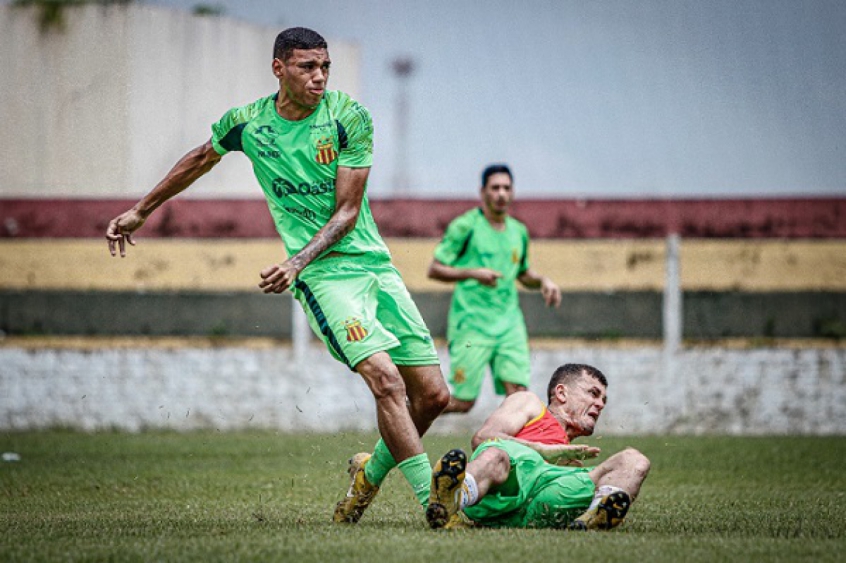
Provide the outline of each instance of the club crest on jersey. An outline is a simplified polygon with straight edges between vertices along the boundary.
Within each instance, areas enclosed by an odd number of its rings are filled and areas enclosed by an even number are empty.
[[[466,382],[466,376],[464,368],[456,368],[453,374],[453,379],[454,383],[458,384]]]
[[[359,342],[367,336],[368,332],[362,325],[360,319],[355,318],[345,320],[344,326],[346,333],[348,342]]]
[[[329,164],[337,158],[338,154],[334,146],[333,139],[330,137],[322,137],[316,140],[315,147],[317,154],[315,160],[320,164]]]
[[[519,255],[517,249],[512,249],[512,262],[515,264],[519,263]]]

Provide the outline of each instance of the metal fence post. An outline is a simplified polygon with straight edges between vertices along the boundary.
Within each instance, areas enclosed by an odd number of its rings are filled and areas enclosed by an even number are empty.
[[[682,340],[682,296],[680,276],[680,237],[672,232],[667,238],[666,245],[666,275],[663,299],[663,326],[664,352],[671,355],[678,353]]]
[[[298,365],[302,366],[306,360],[311,332],[306,315],[299,303],[292,295],[291,311],[292,329],[292,344],[294,360]]]

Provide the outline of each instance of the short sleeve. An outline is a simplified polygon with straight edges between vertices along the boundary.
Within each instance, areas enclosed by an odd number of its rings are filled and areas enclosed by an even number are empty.
[[[453,220],[448,226],[442,239],[435,249],[434,258],[443,264],[453,267],[466,252],[472,236],[472,230],[473,222],[466,214]]]
[[[253,103],[251,105],[242,107],[234,108],[226,112],[220,120],[212,125],[212,136],[211,140],[213,147],[218,154],[223,155],[232,151],[239,151],[243,152],[242,139],[242,133],[244,128],[251,118],[255,110]]]
[[[528,231],[525,226],[521,225],[522,227],[521,232],[522,244],[520,262],[517,276],[519,277],[529,270],[529,237]]]
[[[371,116],[368,109],[349,98],[338,118],[338,132],[340,140],[340,148],[338,160],[338,165],[353,168],[364,168],[372,166],[373,156],[373,125]]]

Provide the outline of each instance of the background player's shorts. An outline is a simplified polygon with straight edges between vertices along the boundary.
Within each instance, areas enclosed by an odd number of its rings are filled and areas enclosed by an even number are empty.
[[[511,470],[506,482],[492,489],[476,505],[465,508],[464,512],[471,519],[484,526],[530,528],[557,528],[565,526],[588,508],[594,495],[595,486],[588,474],[590,468],[557,466],[545,462],[541,456],[531,448],[510,440],[498,440],[482,443],[472,455],[471,461],[489,448],[497,448],[507,452],[511,461]]]
[[[494,382],[495,393],[505,395],[505,382],[529,387],[531,378],[530,367],[530,355],[525,324],[521,321],[497,340],[467,331],[449,342],[450,368],[450,380],[455,398],[465,401],[473,401],[478,397],[488,366],[490,366]]]
[[[361,361],[379,351],[387,351],[396,365],[415,366],[439,364],[439,359],[429,331],[397,270],[390,261],[358,255],[325,257],[310,264],[299,276],[292,289],[295,297],[303,306],[312,329],[324,343],[335,358],[353,368]]]

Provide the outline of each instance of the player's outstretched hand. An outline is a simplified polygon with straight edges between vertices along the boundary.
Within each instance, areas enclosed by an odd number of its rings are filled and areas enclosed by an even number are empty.
[[[547,307],[559,307],[561,303],[561,292],[558,286],[548,278],[544,277],[541,282],[541,293]]]
[[[143,225],[146,219],[139,213],[133,209],[131,209],[111,220],[107,228],[106,237],[111,256],[116,256],[116,246],[119,248],[120,256],[125,258],[126,252],[126,242],[134,246],[135,242],[132,238],[132,234]]]
[[[258,285],[264,293],[282,293],[293,284],[300,271],[297,267],[287,261],[280,264],[276,264],[268,267],[261,271],[260,275],[262,280]]]
[[[597,457],[601,452],[600,448],[584,445],[560,445],[550,446],[544,458],[557,465],[564,465],[581,466],[583,460]]]

